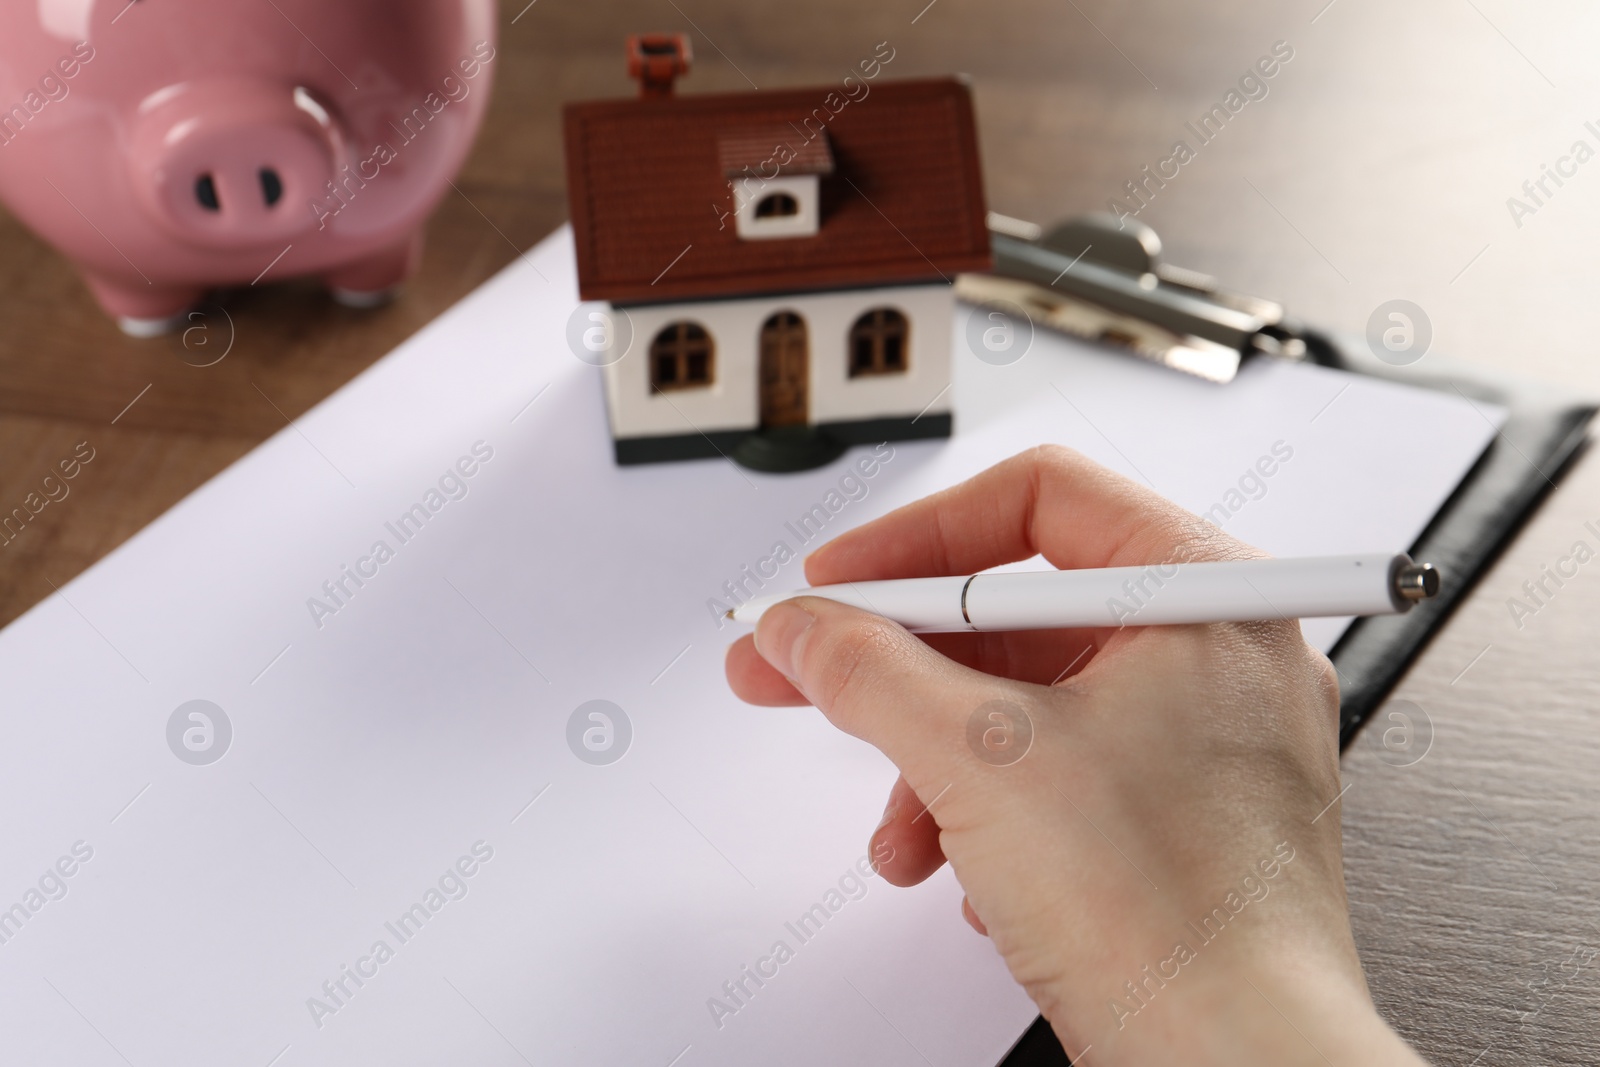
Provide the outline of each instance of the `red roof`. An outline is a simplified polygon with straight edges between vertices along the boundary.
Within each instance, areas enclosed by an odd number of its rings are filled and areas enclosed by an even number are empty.
[[[768,174],[776,166],[782,175],[831,174],[835,167],[826,129],[807,140],[801,141],[795,130],[787,125],[767,125],[726,131],[717,138],[718,160],[721,173],[728,178],[749,173]],[[779,163],[774,152],[779,145],[791,146],[792,152],[785,154],[786,162]]]
[[[840,87],[584,102],[565,108],[568,191],[576,244],[580,294],[585,299],[635,303],[953,279],[955,272],[985,270],[992,263],[972,105],[965,82],[943,79],[871,83],[868,95],[850,102]],[[821,225],[816,236],[746,241],[736,235],[733,197],[725,167],[735,157],[748,155],[754,135],[785,139],[763,155],[795,158],[781,173],[821,173]]]

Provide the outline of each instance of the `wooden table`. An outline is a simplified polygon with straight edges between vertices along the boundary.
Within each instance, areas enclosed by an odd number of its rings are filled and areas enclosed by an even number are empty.
[[[294,284],[233,294],[189,341],[233,346],[220,364],[191,367],[179,339],[126,340],[101,316],[64,260],[0,213],[0,503],[8,510],[82,440],[96,453],[70,490],[0,552],[0,622],[16,617],[437,315],[565,219],[558,107],[563,100],[630,93],[620,49],[626,31],[688,30],[698,59],[686,92],[834,82],[884,40],[894,49],[893,76],[966,71],[975,83],[990,204],[1000,212],[1043,221],[1098,208],[1156,161],[1279,40],[1294,57],[1139,213],[1168,239],[1168,259],[1284,301],[1308,321],[1359,331],[1377,304],[1402,296],[1426,309],[1438,350],[1600,392],[1591,316],[1600,233],[1600,161],[1589,163],[1518,220],[1506,204],[1580,138],[1600,147],[1583,122],[1600,117],[1593,48],[1600,15],[1575,0],[1532,7],[1499,0],[1382,5],[1370,0],[1226,0],[1201,6],[1140,0],[904,0],[776,5],[727,0],[511,3],[504,9],[496,102],[465,173],[432,222],[424,271],[397,305],[369,314],[340,309],[310,286]],[[1600,918],[1590,885],[1600,873],[1600,666],[1595,665],[1600,561],[1590,562],[1519,628],[1507,602],[1581,538],[1600,548],[1585,522],[1600,519],[1600,463],[1581,458],[1397,691],[1431,722],[1432,749],[1406,768],[1383,746],[1384,713],[1348,749],[1342,807],[1354,924],[1379,1006],[1396,1027],[1439,1064],[1594,1064],[1600,1057]]]

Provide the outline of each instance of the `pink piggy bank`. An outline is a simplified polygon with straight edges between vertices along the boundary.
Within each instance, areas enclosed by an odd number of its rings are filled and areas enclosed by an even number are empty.
[[[466,157],[487,105],[495,56],[495,0],[0,0],[0,198],[28,226],[75,262],[100,305],[129,333],[148,336],[171,326],[211,288],[315,274],[344,302],[361,307],[380,302],[412,272],[419,260],[424,222]]]

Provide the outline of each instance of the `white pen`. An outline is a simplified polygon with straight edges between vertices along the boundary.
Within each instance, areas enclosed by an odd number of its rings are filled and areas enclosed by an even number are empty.
[[[883,616],[917,632],[992,631],[1086,627],[1112,627],[1393,614],[1406,612],[1414,602],[1437,595],[1440,583],[1439,571],[1402,553],[1157,564],[1117,568],[988,573],[964,576],[868,581],[818,587],[744,601],[728,613],[728,618],[753,625],[770,606],[796,596],[817,596],[844,603]]]

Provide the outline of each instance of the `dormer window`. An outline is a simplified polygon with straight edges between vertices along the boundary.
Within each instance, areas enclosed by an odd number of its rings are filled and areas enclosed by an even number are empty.
[[[735,209],[735,226],[738,237],[744,240],[805,237],[819,232],[818,178],[813,174],[762,179],[758,177],[737,179],[732,184]]]
[[[727,181],[735,232],[741,240],[800,238],[816,235],[821,227],[820,178],[833,172],[834,161],[825,130],[805,137],[806,129],[785,125],[732,131],[718,138],[719,164]]]
[[[757,219],[795,216],[799,214],[799,208],[797,200],[792,196],[786,193],[774,193],[763,196],[756,204],[755,215]]]

